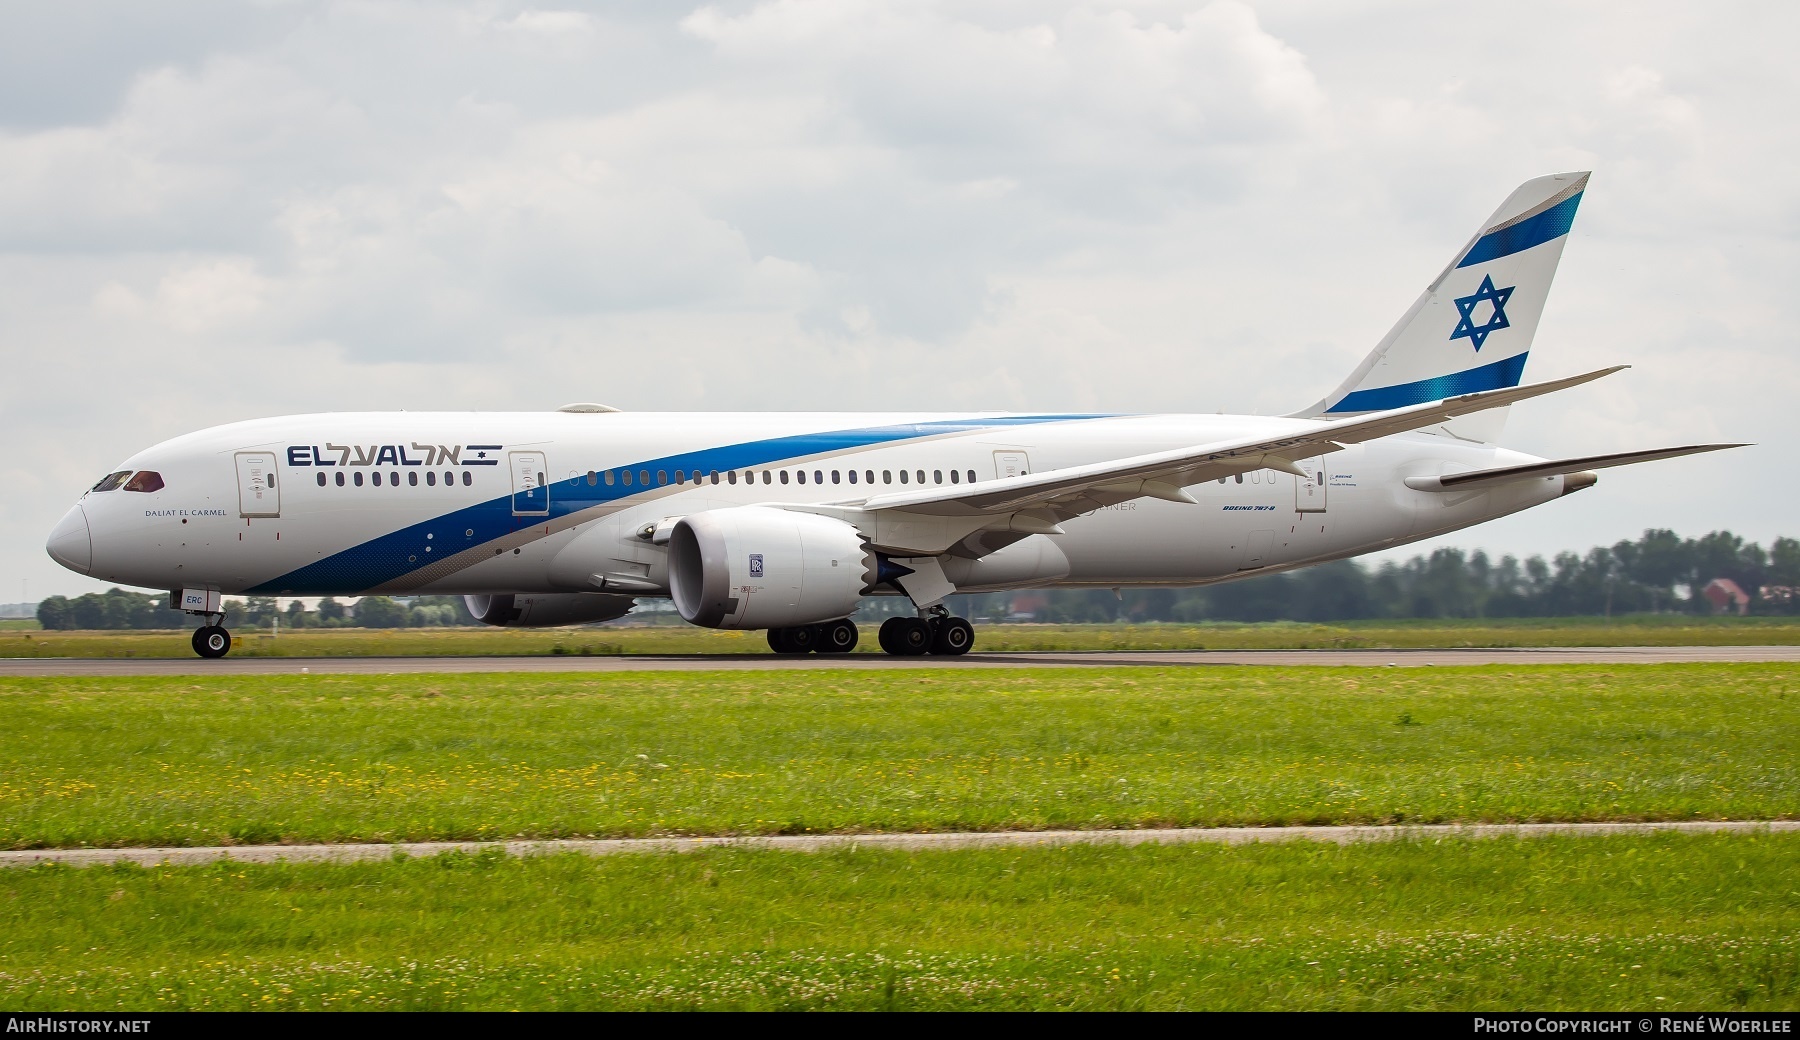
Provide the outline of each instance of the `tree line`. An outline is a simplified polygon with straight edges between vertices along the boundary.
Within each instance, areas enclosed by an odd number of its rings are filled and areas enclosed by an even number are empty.
[[[278,614],[283,628],[332,628],[345,627],[388,628],[478,625],[458,596],[420,596],[400,600],[383,596],[369,596],[350,606],[334,598],[322,599],[312,611],[297,599],[280,609],[272,596],[225,600],[226,628],[270,627]],[[56,630],[121,629],[163,629],[195,627],[196,619],[177,610],[167,609],[167,595],[145,594],[114,588],[104,593],[91,593],[72,598],[53,596],[39,602],[36,615],[42,628]]]
[[[1709,613],[1714,607],[1698,593],[1713,578],[1729,578],[1749,596],[1748,611],[1757,614],[1800,614],[1800,540],[1777,537],[1767,550],[1726,530],[1688,539],[1658,528],[1608,547],[1522,559],[1448,548],[1373,567],[1350,560],[1196,589],[1048,590],[951,597],[953,612],[969,617],[1057,622],[1342,620],[1604,616],[1639,613]],[[457,596],[423,596],[400,600],[372,595],[350,607],[329,597],[311,611],[295,600],[279,611],[283,627],[428,627],[478,624]],[[53,596],[39,603],[37,617],[45,629],[144,629],[192,627],[194,619],[166,608],[166,597],[117,589],[71,598]],[[272,597],[227,600],[227,627],[267,627],[278,611]],[[866,600],[865,620],[910,609],[902,598]]]
[[[1750,597],[1746,612],[1757,614],[1800,614],[1800,540],[1779,537],[1766,549],[1726,530],[1685,539],[1668,530],[1651,529],[1638,538],[1588,550],[1524,558],[1451,548],[1373,566],[1347,560],[1213,586],[1190,589],[1060,590],[956,598],[964,615],[1070,623],[1106,621],[1330,621],[1400,619],[1513,618],[1669,613],[1706,614],[1715,609],[1699,592],[1715,578],[1729,578]]]

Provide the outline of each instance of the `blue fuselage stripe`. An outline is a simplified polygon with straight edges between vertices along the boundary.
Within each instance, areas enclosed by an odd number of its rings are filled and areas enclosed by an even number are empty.
[[[514,512],[514,496],[510,494],[445,514],[378,537],[256,586],[248,593],[292,595],[351,594],[388,584],[443,558],[527,528],[543,525],[565,516],[658,489],[656,485],[587,483],[584,475],[550,484],[548,511],[522,515]],[[738,470],[816,455],[847,451],[897,441],[1001,427],[1109,417],[1100,413],[928,421],[891,426],[813,433],[734,444],[640,461],[619,469],[671,473],[677,469],[693,474]]]
[[[1569,198],[1545,211],[1511,226],[1495,231],[1480,238],[1456,266],[1460,269],[1517,253],[1565,235],[1570,231],[1583,193],[1578,192]]]
[[[1435,401],[1462,394],[1519,386],[1528,353],[1526,352],[1486,365],[1454,374],[1386,387],[1360,390],[1351,393],[1328,409],[1326,414],[1356,413],[1378,411]]]

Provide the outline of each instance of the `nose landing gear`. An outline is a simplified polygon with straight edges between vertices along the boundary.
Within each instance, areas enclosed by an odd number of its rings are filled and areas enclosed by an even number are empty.
[[[232,644],[231,636],[223,624],[226,616],[223,611],[222,594],[215,588],[173,588],[169,594],[168,604],[171,609],[180,609],[183,613],[199,618],[204,624],[192,635],[191,644],[195,653],[202,658],[223,658],[229,651]]]
[[[191,640],[194,651],[203,658],[222,658],[229,652],[232,642],[229,632],[221,625],[209,623],[195,631]]]

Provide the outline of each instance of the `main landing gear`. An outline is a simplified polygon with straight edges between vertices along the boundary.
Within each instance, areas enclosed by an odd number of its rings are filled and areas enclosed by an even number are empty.
[[[770,647],[776,654],[797,655],[813,652],[824,654],[842,654],[852,652],[858,643],[859,633],[856,624],[848,618],[822,624],[769,629],[767,635]]]
[[[942,656],[959,656],[968,653],[974,642],[974,629],[966,619],[950,616],[940,607],[939,612],[929,617],[893,617],[884,622],[879,630],[878,641],[885,652],[897,656],[917,656],[929,653]]]
[[[879,629],[878,640],[883,651],[896,656],[918,656],[923,655],[958,656],[968,653],[974,642],[974,629],[966,619],[951,616],[940,606],[933,615],[925,617],[891,617]],[[844,619],[823,624],[769,629],[767,635],[770,647],[776,654],[799,655],[814,652],[822,654],[844,654],[853,651],[858,641],[858,631],[854,622]]]
[[[212,623],[209,619],[209,623],[195,631],[191,640],[194,651],[203,658],[222,658],[229,652],[232,642],[229,632],[221,625]]]

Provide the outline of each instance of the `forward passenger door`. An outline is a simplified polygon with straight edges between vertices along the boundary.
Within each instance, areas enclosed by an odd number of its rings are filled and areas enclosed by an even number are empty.
[[[280,503],[276,472],[276,455],[266,452],[241,452],[236,454],[236,462],[241,518],[271,518],[280,516]]]
[[[528,515],[547,515],[549,511],[549,490],[547,476],[547,461],[544,452],[522,451],[510,453],[512,480],[512,511],[515,516]]]

